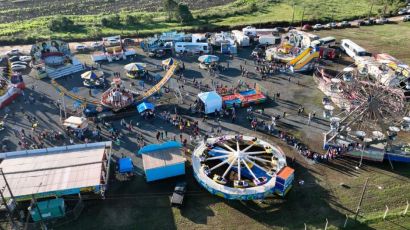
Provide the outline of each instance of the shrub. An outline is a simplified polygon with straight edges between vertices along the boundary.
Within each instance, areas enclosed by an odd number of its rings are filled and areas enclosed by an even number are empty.
[[[52,31],[69,31],[73,29],[74,23],[72,20],[64,16],[60,16],[58,17],[52,18],[48,25],[48,28]]]

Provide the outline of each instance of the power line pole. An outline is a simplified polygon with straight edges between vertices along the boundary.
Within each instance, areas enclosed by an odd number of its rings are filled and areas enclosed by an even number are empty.
[[[17,229],[17,225],[13,218],[14,214],[14,210],[15,211],[17,207],[17,203],[13,204],[13,202],[16,202],[13,194],[11,190],[8,182],[6,178],[2,169],[1,167],[0,169],[0,174],[2,174],[3,179],[5,183],[5,186],[0,189],[0,194],[2,202],[5,207],[7,211],[8,215],[7,215],[12,227],[12,229]],[[4,196],[4,192],[7,188],[8,191],[10,196],[10,198],[8,201]],[[10,205],[13,208],[11,210]]]
[[[303,27],[303,21],[304,20],[305,8],[307,7],[303,6],[302,16],[301,23],[301,27]]]
[[[365,183],[363,187],[362,193],[357,207],[355,215],[355,219],[356,221],[361,207],[362,203],[367,187],[369,179],[369,177],[367,177]]]
[[[293,1],[293,11],[291,24],[292,26],[294,22],[295,10],[295,4],[294,0]]]

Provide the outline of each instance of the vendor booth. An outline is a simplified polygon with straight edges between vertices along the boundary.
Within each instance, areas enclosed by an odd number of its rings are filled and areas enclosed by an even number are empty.
[[[65,120],[63,124],[64,126],[64,127],[73,129],[77,131],[82,131],[86,130],[88,126],[88,122],[86,118],[82,117],[71,116]]]
[[[220,111],[222,108],[222,98],[219,94],[214,91],[210,91],[212,92],[206,92],[198,94],[198,96],[200,100],[203,104],[204,105],[203,108],[204,113],[207,114],[213,113],[216,111]]]

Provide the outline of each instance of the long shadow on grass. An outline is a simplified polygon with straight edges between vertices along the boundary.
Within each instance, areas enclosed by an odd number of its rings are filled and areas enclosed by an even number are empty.
[[[318,183],[321,180],[319,176],[320,172],[314,169],[315,165],[307,167],[298,163],[291,165],[295,170],[295,181],[292,189],[285,198],[271,198],[264,200],[262,204],[258,201],[224,201],[228,206],[232,207],[269,228],[277,228],[282,227],[290,229],[303,229],[305,223],[311,228],[319,228],[323,229],[327,218],[330,224],[342,229],[345,219],[345,214],[351,214],[350,210],[345,210],[346,213],[342,213],[331,206],[330,204],[337,204],[336,198],[331,195],[329,191]],[[355,228],[360,229],[373,229],[349,219],[348,225],[349,229]],[[297,157],[296,162],[303,162],[296,153]],[[303,186],[297,182],[304,180]]]

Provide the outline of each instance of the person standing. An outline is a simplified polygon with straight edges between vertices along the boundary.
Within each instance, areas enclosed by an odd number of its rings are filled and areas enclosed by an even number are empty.
[[[160,134],[159,130],[156,135],[156,138],[159,143]]]

